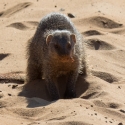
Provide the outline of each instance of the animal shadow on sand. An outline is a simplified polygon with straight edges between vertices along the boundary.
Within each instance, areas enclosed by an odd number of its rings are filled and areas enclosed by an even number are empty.
[[[40,80],[42,79],[37,79],[39,80],[35,80],[32,82],[25,84],[22,90],[19,94],[19,96],[24,96],[30,98],[34,98],[34,97],[38,99],[39,98],[47,101],[48,102],[49,100],[49,103],[45,103],[42,105],[47,105],[56,101],[52,101],[51,103],[51,98],[46,87],[46,83],[44,79]],[[79,76],[76,83],[76,98],[78,98],[88,89],[89,85],[89,84],[85,79],[83,75],[79,75]],[[59,82],[58,86],[60,95],[60,99],[64,99],[64,95],[66,87],[66,78],[65,76],[61,76],[58,80],[58,84]],[[32,107],[33,109],[33,106],[30,106],[30,102],[29,102],[27,107]],[[34,105],[34,107],[37,107],[37,105]],[[39,104],[38,106],[40,106]]]

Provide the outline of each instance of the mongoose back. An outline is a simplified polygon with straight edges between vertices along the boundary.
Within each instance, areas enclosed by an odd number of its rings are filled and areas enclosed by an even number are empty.
[[[67,77],[66,89],[65,93],[64,98],[74,98],[76,97],[75,86],[76,81],[79,73],[82,73],[85,77],[86,73],[85,53],[84,50],[84,42],[80,33],[78,32],[73,24],[68,17],[62,14],[58,13],[51,13],[44,17],[43,17],[38,26],[35,34],[30,42],[28,43],[27,52],[28,59],[27,64],[27,73],[26,82],[30,84],[31,81],[38,79],[42,79],[42,76],[44,76],[46,83],[47,88],[52,100],[56,100],[60,98],[60,96],[57,85],[55,84],[57,80],[60,75],[66,75]]]

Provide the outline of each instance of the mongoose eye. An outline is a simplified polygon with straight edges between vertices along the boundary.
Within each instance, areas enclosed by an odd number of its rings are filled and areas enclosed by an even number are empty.
[[[54,45],[56,49],[59,49],[59,45],[57,44]]]
[[[68,42],[67,47],[69,49],[71,49],[71,43]]]

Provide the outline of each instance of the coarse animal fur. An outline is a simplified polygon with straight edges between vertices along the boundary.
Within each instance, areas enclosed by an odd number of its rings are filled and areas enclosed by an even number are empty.
[[[44,17],[43,17],[38,26],[35,34],[31,41],[28,43],[27,52],[27,58],[28,56],[27,65],[27,70],[26,83],[29,83],[34,80],[38,79],[42,79],[42,75],[45,78],[48,91],[52,99],[52,100],[56,100],[60,98],[58,88],[56,83],[59,76],[61,75],[65,75],[68,77],[67,81],[66,85],[67,83],[65,94],[65,98],[72,98],[76,97],[75,86],[76,81],[79,73],[81,74],[82,73],[85,77],[86,73],[86,65],[84,47],[84,42],[82,37],[80,33],[78,32],[73,24],[68,17],[62,14],[58,13],[51,13]]]

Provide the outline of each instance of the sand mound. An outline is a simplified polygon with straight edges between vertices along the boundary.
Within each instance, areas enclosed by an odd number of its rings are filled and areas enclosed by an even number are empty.
[[[118,79],[109,73],[97,71],[92,71],[92,73],[93,75],[102,79],[106,81],[106,82],[113,83],[114,82],[118,82]]]
[[[27,21],[23,22],[19,22],[13,23],[7,26],[8,27],[12,27],[17,29],[22,30],[32,29],[38,25],[38,22],[34,21]]]
[[[125,29],[123,29],[117,30],[119,29],[112,31],[110,32],[116,34],[122,34],[120,35],[125,34]]]
[[[21,3],[14,6],[6,10],[7,11],[0,12],[0,17],[9,17],[14,14],[22,10],[23,9],[24,9],[31,5],[31,3],[29,2],[24,2],[26,3]]]
[[[17,29],[23,30],[28,29],[28,27],[22,23],[17,22],[17,23],[10,24],[8,27],[13,27]]]
[[[103,35],[103,34],[95,30],[88,30],[90,31],[86,31],[82,33],[84,36],[88,36],[97,35]]]
[[[39,22],[35,21],[27,21],[25,22],[34,26],[38,26]]]
[[[25,76],[24,78],[24,73],[21,71],[17,71],[19,72],[13,72],[2,74],[0,74],[0,83],[6,83],[10,82],[14,83],[23,84],[24,82]]]
[[[111,29],[115,28],[119,28],[123,26],[123,24],[120,24],[112,20],[105,17],[99,16],[96,16],[92,17],[85,19],[86,22],[90,23],[95,26],[102,28]],[[84,21],[84,20],[83,20],[83,21]]]

